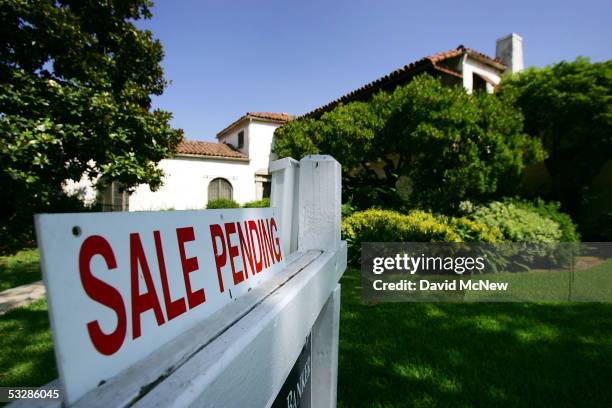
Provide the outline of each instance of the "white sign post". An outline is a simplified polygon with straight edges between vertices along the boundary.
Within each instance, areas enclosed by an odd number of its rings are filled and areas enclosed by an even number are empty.
[[[340,241],[340,165],[330,156],[308,156],[299,162],[288,160],[273,163],[272,209],[38,215],[36,225],[61,384],[65,394],[64,403],[73,406],[263,406],[335,406],[340,296],[338,281],[346,266],[346,244]]]

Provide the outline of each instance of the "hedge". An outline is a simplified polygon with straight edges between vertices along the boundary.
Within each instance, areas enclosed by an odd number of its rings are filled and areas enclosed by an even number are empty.
[[[389,210],[371,209],[363,211],[358,211],[342,220],[342,236],[347,242],[350,262],[358,261],[362,241],[367,242],[453,242],[474,241],[497,242],[502,236],[498,229],[467,219],[442,216],[419,210],[415,210],[405,214]]]
[[[268,198],[264,198],[260,200],[251,201],[244,204],[243,204],[242,208],[263,208],[270,207],[270,199]]]
[[[572,220],[570,216],[560,210],[560,203],[552,201],[547,203],[543,200],[539,198],[532,202],[516,199],[510,199],[504,200],[504,203],[511,203],[519,208],[520,208],[534,212],[557,223],[561,233],[560,242],[580,242],[580,235],[577,230],[577,225]]]
[[[515,242],[544,243],[556,243],[560,241],[563,234],[558,223],[551,219],[522,204],[520,204],[510,201],[504,202],[494,201],[486,205],[477,207],[470,215],[471,219],[477,222],[482,223],[494,228],[499,228],[503,236],[506,241]]]
[[[236,208],[240,208],[240,206],[236,201],[228,199],[218,199],[216,200],[212,200],[208,202],[206,208],[209,209],[217,209]]]

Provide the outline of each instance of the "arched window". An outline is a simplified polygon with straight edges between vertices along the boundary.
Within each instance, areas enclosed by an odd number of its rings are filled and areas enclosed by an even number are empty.
[[[216,200],[221,199],[226,199],[233,200],[233,191],[231,183],[227,180],[223,178],[215,178],[209,183],[208,190],[208,201]]]

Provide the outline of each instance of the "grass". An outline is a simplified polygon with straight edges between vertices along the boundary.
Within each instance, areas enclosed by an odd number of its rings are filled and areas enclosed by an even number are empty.
[[[0,291],[36,281],[41,280],[42,276],[40,272],[39,263],[39,254],[37,249],[24,249],[11,256],[0,256]]]
[[[342,301],[340,334],[338,406],[343,407],[561,407],[612,407],[612,304],[534,303],[382,303],[373,306],[362,303],[360,272],[350,267],[342,279]],[[36,386],[45,384],[57,377],[45,301],[41,300],[27,307],[13,310],[0,317],[0,386]]]
[[[486,279],[497,282],[508,282],[511,288],[509,292],[514,298],[527,300],[558,301],[565,301],[570,296],[571,300],[588,300],[608,302],[612,301],[612,258],[604,262],[582,270],[575,271],[572,278],[567,270],[561,271],[552,270],[510,273],[488,274],[474,276],[478,279]],[[489,296],[487,293],[473,291],[467,294],[466,299],[475,300]]]
[[[0,317],[0,386],[39,386],[45,384],[58,377],[53,350],[53,346],[48,318],[46,300],[42,299],[24,307],[11,310]]]
[[[342,279],[342,296],[339,363],[339,407],[396,407],[541,407],[612,407],[612,304],[588,304],[486,303],[380,303],[374,306],[365,305],[361,299],[361,278],[358,270],[350,268]]]

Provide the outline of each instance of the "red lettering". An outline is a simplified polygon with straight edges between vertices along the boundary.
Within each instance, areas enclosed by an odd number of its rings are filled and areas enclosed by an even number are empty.
[[[153,232],[159,268],[160,276],[163,292],[167,318],[169,321],[182,314],[186,311],[186,305],[183,297],[177,299],[173,301],[171,298],[169,288],[166,268],[163,250],[159,231],[155,231]]]
[[[91,259],[96,255],[101,255],[105,261],[109,270],[117,269],[117,264],[116,259],[109,243],[102,236],[90,236],[82,244],[79,255],[79,269],[81,282],[85,291],[90,298],[113,310],[117,316],[117,325],[114,331],[109,334],[104,333],[100,327],[98,320],[89,321],[86,326],[91,340],[97,351],[105,355],[111,355],[118,351],[124,342],[127,324],[125,306],[120,293],[112,286],[98,279],[92,274],[90,264]]]
[[[267,236],[269,240],[268,243],[268,249],[270,256],[271,261],[270,264],[276,263],[277,261],[275,257],[275,252],[274,245],[273,241],[274,241],[271,229],[270,228],[270,220],[266,220],[265,222],[266,224]]]
[[[278,237],[274,237],[275,232],[278,232],[276,222],[274,218],[271,218],[270,221],[271,236],[273,240],[275,243],[274,247],[274,251],[275,257],[277,262],[280,262],[282,259],[282,254],[281,249],[280,240]]]
[[[247,259],[252,275],[256,274],[254,270],[253,256],[253,252],[251,245],[250,238],[248,232],[248,224],[245,220],[245,236],[243,233],[240,223],[237,223],[238,231],[239,242],[243,260],[244,274],[246,279],[248,279],[247,264]],[[246,235],[246,240],[244,239]]]
[[[240,269],[237,273],[236,271],[234,262],[234,258],[239,254],[238,246],[236,245],[232,246],[231,241],[231,235],[236,233],[236,228],[235,223],[224,223],[225,228],[226,240],[229,254],[230,264],[232,272],[234,285],[236,285],[243,281],[244,281],[244,276],[242,271]]]
[[[262,257],[264,258],[265,262],[265,268],[268,268],[270,266],[271,262],[269,258],[269,240],[268,235],[266,231],[265,225],[265,221],[260,219],[258,222],[259,228],[261,232],[262,248],[263,253]]]
[[[158,326],[162,325],[165,323],[162,311],[157,296],[142,244],[138,233],[130,233],[130,255],[131,277],[132,316],[133,340],[141,336],[141,322],[140,320],[141,314],[150,309],[153,309]],[[146,292],[141,295],[139,288],[139,278],[138,274],[139,266],[143,276],[146,288]]]
[[[193,291],[192,291],[189,274],[199,269],[198,262],[196,257],[186,258],[185,243],[190,242],[195,240],[195,237],[193,227],[176,228],[177,238],[184,280],[189,308],[192,309],[205,302],[205,293],[203,288]]]
[[[261,237],[255,221],[249,219],[248,223],[249,229],[249,235],[251,239],[251,245],[255,258],[255,273],[259,273],[262,269],[263,265],[263,255]],[[257,253],[255,250],[255,241],[253,238],[253,232],[257,233],[256,234],[259,251],[259,258],[258,260]]]
[[[225,248],[226,247],[222,229],[218,224],[211,224],[210,227],[211,239],[213,244],[213,248],[218,279],[220,292],[224,292],[224,288],[222,276],[221,269],[226,263],[227,259]],[[221,241],[221,247],[222,251],[219,252],[216,238],[219,238]]]

